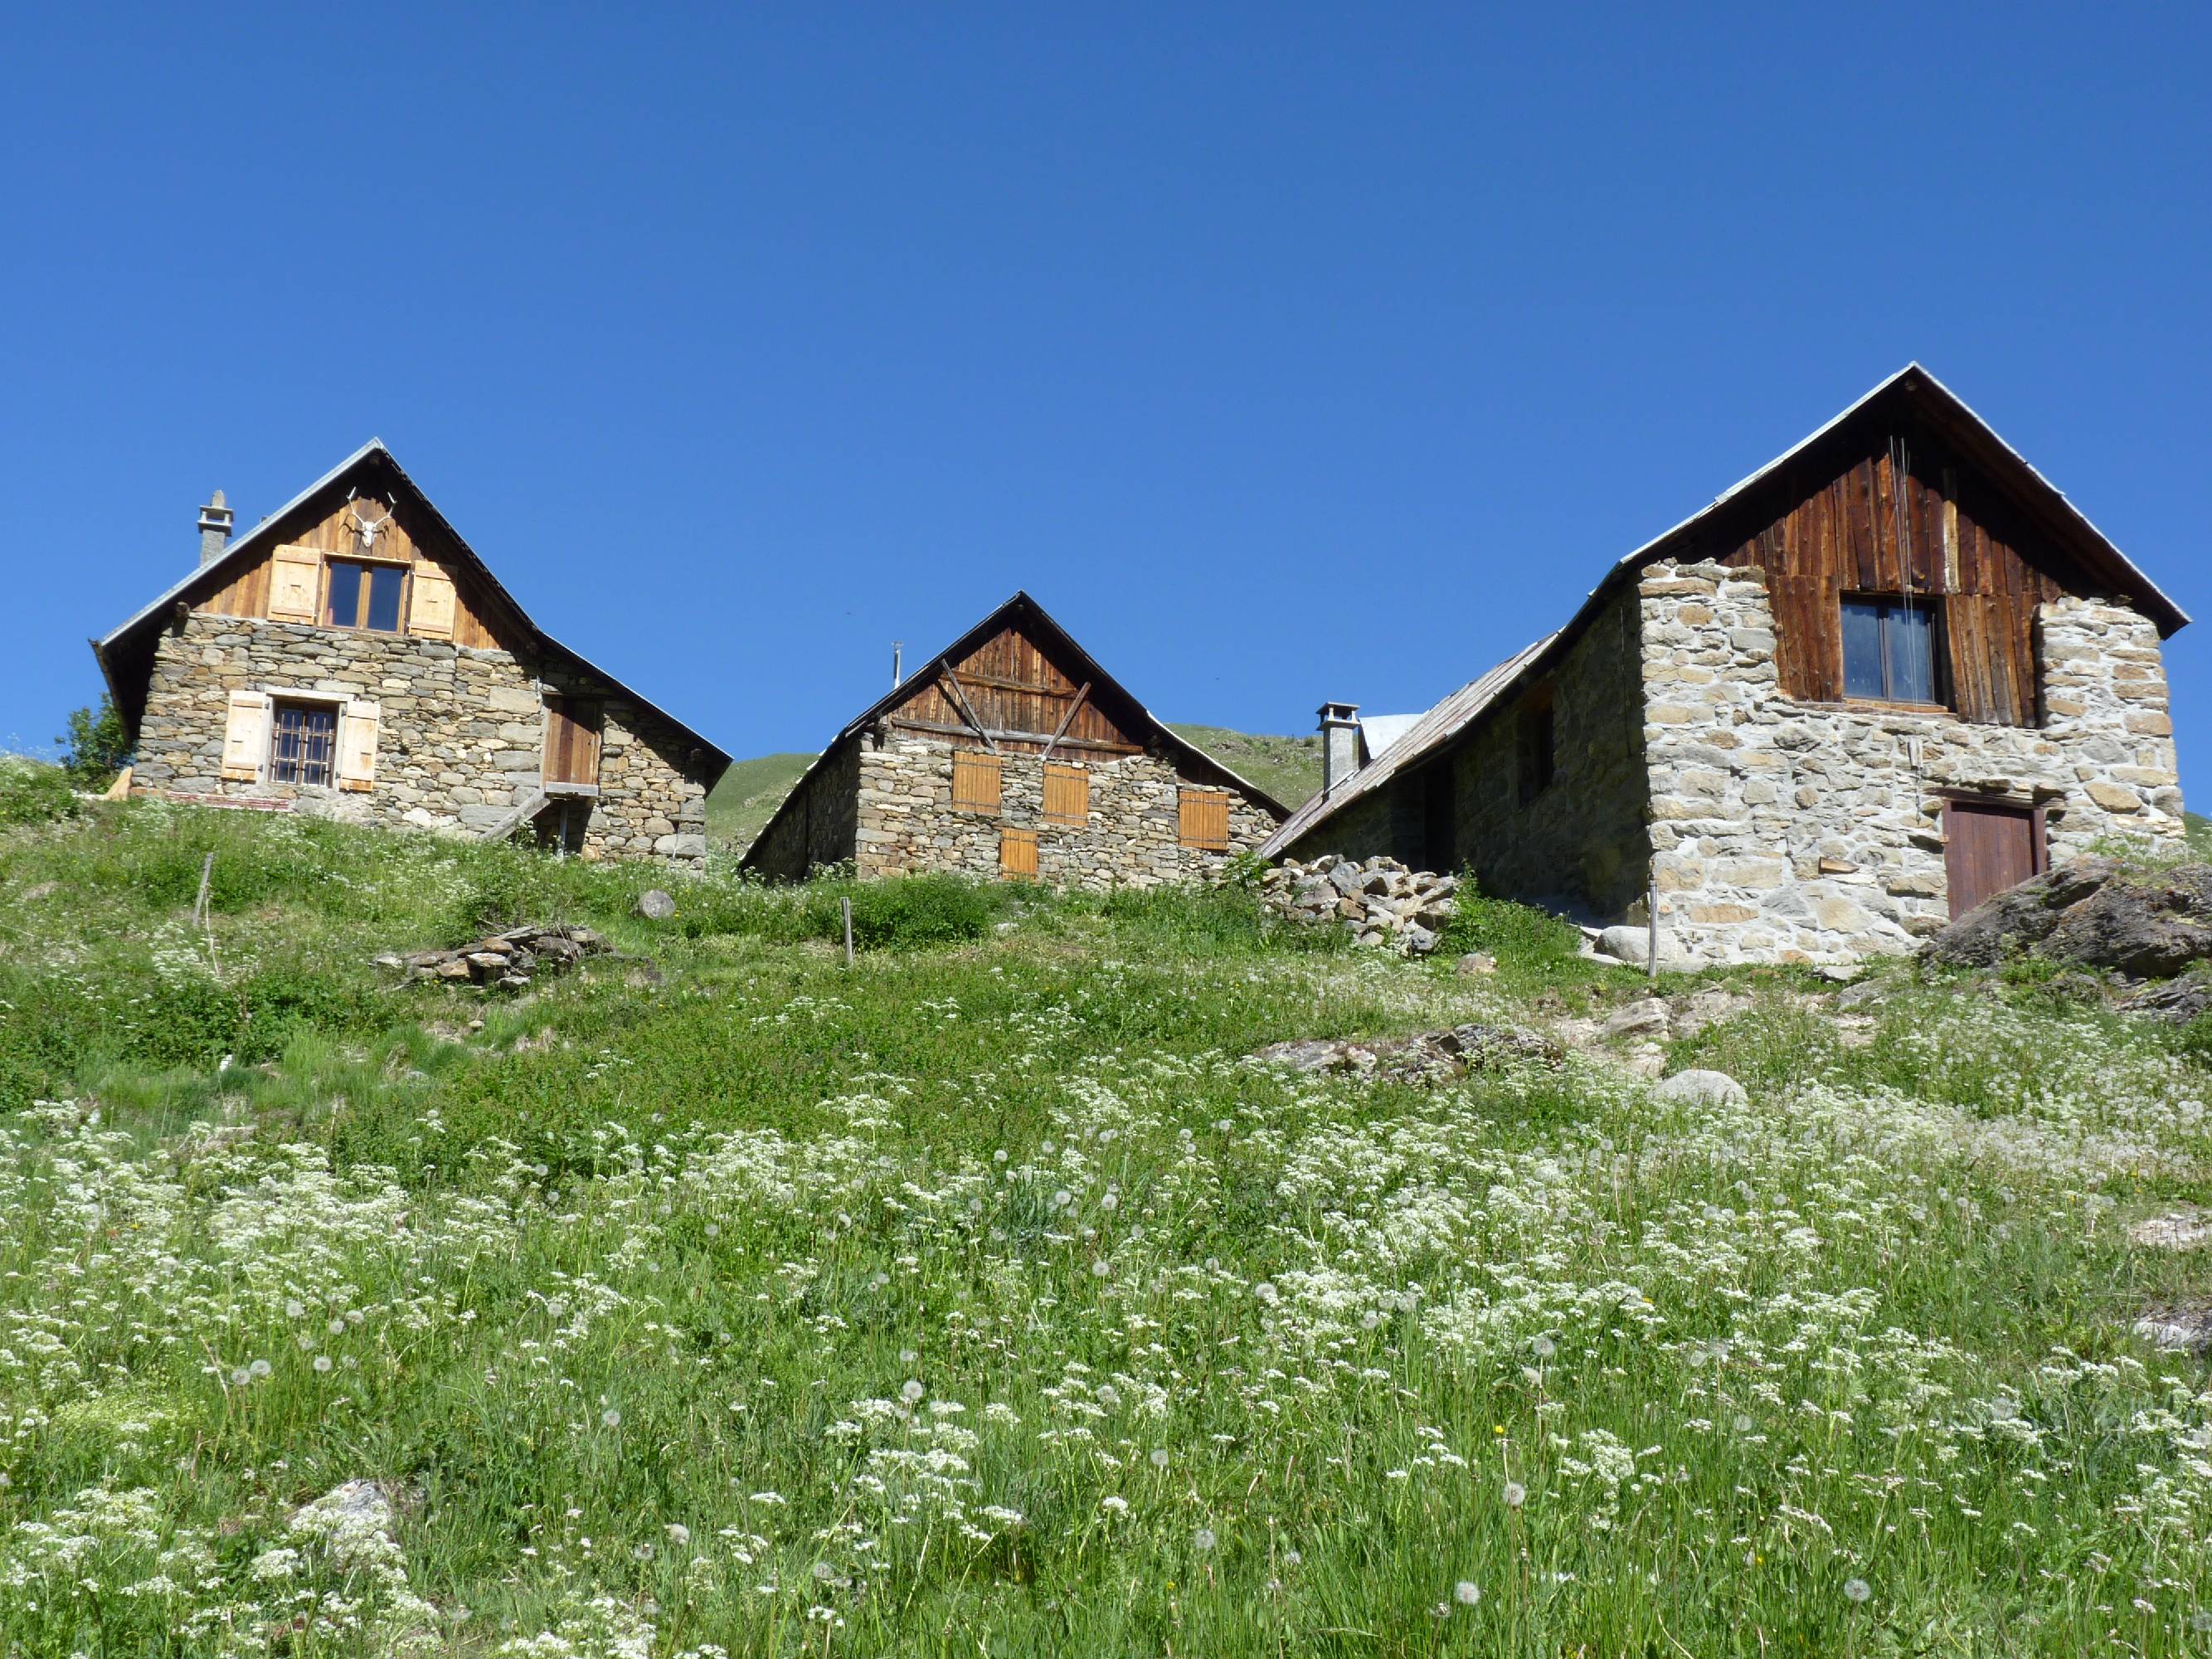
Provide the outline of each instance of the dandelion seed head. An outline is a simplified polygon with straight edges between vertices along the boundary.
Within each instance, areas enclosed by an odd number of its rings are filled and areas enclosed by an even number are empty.
[[[288,1299],[284,1305],[284,1312],[288,1317],[295,1319],[303,1317],[307,1311],[304,1304],[296,1299]]]
[[[1091,1263],[1091,1275],[1101,1279],[1109,1277],[1111,1273],[1111,1263],[1104,1258],[1097,1258]]]
[[[1150,1462],[1155,1468],[1164,1470],[1170,1464],[1170,1454],[1165,1448],[1156,1448],[1150,1454]]]
[[[633,1547],[633,1557],[641,1562],[651,1559],[654,1553],[653,1547],[648,1542],[641,1542]]]
[[[252,1376],[257,1379],[267,1377],[271,1375],[273,1368],[270,1361],[264,1358],[255,1358],[247,1368]]]
[[[313,1370],[319,1374],[328,1373],[332,1368],[332,1362],[328,1355],[318,1354],[313,1358],[312,1364]]]
[[[1282,1559],[1286,1565],[1295,1567],[1302,1565],[1303,1557],[1300,1551],[1294,1547],[1286,1549],[1283,1553]]]
[[[1847,1580],[1843,1588],[1845,1597],[1854,1604],[1863,1604],[1871,1598],[1872,1592],[1871,1586],[1864,1579],[1855,1577]]]
[[[1214,1549],[1217,1542],[1216,1534],[1210,1528],[1202,1527],[1195,1531],[1193,1536],[1194,1547],[1201,1553],[1209,1553]]]
[[[910,1404],[920,1401],[927,1392],[924,1386],[919,1380],[910,1379],[901,1386],[900,1394],[902,1399]]]
[[[335,1316],[327,1322],[326,1329],[330,1334],[343,1334],[347,1328],[345,1320],[339,1316]],[[555,1316],[559,1317],[558,1314],[555,1311]],[[549,1309],[549,1313],[555,1310]]]
[[[1535,1358],[1540,1361],[1547,1360],[1554,1356],[1557,1351],[1556,1343],[1548,1335],[1540,1335],[1532,1341],[1531,1349]]]
[[[1474,1607],[1480,1601],[1481,1593],[1478,1585],[1472,1581],[1462,1580],[1455,1584],[1454,1599],[1460,1606]]]
[[[1519,1482],[1508,1480],[1505,1484],[1503,1492],[1504,1501],[1508,1507],[1517,1510],[1525,1504],[1527,1495],[1525,1486]]]
[[[230,1373],[229,1379],[231,1386],[234,1388],[243,1388],[248,1385],[252,1379],[250,1373],[246,1368],[234,1368]]]
[[[680,1522],[668,1524],[665,1528],[665,1534],[671,1542],[680,1548],[690,1545],[691,1534],[688,1527]]]
[[[609,1407],[604,1410],[601,1415],[601,1421],[604,1426],[611,1429],[618,1426],[622,1421],[622,1414],[618,1408]]]
[[[910,1366],[918,1361],[918,1352],[911,1348],[901,1349],[899,1358],[901,1364]]]

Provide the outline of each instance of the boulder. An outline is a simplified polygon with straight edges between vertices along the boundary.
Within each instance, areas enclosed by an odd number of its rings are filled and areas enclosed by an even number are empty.
[[[2197,961],[2212,958],[2212,865],[2186,864],[2160,869],[2132,868],[2112,858],[2093,857],[2075,860],[1993,896],[1940,932],[1927,948],[1929,959],[1946,965],[1989,967],[2011,957],[2027,955],[2144,978],[2170,978]]]
[[[1723,1106],[1741,1105],[1748,1098],[1743,1086],[1726,1073],[1711,1070],[1689,1070],[1662,1080],[1652,1090],[1653,1099],[1668,1104]]]
[[[673,897],[665,890],[655,889],[646,891],[636,901],[634,913],[646,920],[665,921],[675,916],[677,908]]]
[[[1637,968],[1645,968],[1650,957],[1650,933],[1648,924],[1620,924],[1603,928],[1593,943],[1595,953]],[[1661,927],[1658,940],[1658,962],[1662,967],[1682,965],[1686,958],[1674,940],[1670,930]]]
[[[2212,1309],[2200,1307],[2172,1309],[2151,1312],[2135,1322],[2134,1334],[2163,1351],[2185,1352],[2200,1357],[2212,1352]]]

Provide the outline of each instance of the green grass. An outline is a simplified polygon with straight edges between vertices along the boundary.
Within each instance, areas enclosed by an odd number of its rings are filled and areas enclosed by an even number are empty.
[[[1255,735],[1210,726],[1175,724],[1170,729],[1210,754],[1293,811],[1321,787],[1322,757],[1317,733],[1300,736]]]
[[[707,799],[708,835],[733,852],[741,854],[764,826],[816,757],[811,754],[786,753],[758,757],[732,763]]]
[[[2212,820],[2191,811],[2185,811],[2184,817],[2185,839],[2191,856],[2200,860],[2212,860]]]
[[[1751,1000],[1670,1057],[1741,1076],[1745,1105],[1674,1109],[1597,1058],[1431,1090],[1281,1074],[1239,1058],[1265,1042],[1597,1009],[1646,994],[1641,976],[1578,961],[1559,925],[1514,906],[1471,902],[1452,943],[1498,954],[1498,974],[1474,981],[1273,921],[1242,889],[1083,897],[941,882],[766,890],[720,872],[679,885],[672,922],[629,914],[662,872],[280,819],[129,804],[0,833],[0,1653],[581,1654],[1954,1654],[2203,1651],[2212,1489],[2205,1367],[2144,1348],[2127,1331],[2142,1309],[2204,1293],[2203,1261],[2129,1248],[2127,1219],[2201,1192],[2211,1167],[2201,1045],[2023,983],[1891,975],[1864,1028],[1843,1025],[1790,975],[1706,975]],[[519,998],[392,981],[372,958],[524,915],[590,923],[622,952]],[[298,1508],[348,1479],[386,1481],[400,1500],[389,1544]],[[846,896],[869,919],[852,969],[826,922]],[[215,853],[213,944],[187,917],[206,854]]]

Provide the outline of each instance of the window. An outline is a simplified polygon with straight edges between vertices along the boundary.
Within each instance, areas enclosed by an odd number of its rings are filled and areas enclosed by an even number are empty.
[[[595,787],[599,780],[600,725],[599,710],[595,703],[563,697],[546,697],[542,776],[546,782]]]
[[[1179,843],[1182,848],[1225,851],[1229,845],[1228,794],[1221,791],[1184,788],[1179,792]]]
[[[1520,714],[1516,731],[1516,781],[1519,805],[1526,807],[1553,783],[1555,772],[1555,725],[1553,704],[1550,687],[1541,687],[1532,692]]]
[[[1933,705],[1945,701],[1937,672],[1936,606],[1926,599],[1913,603],[1897,598],[1845,594],[1840,600],[1845,697]]]
[[[952,765],[952,805],[957,809],[997,813],[1000,807],[1002,791],[1002,768],[1000,756],[962,750],[954,751]]]
[[[1081,827],[1088,824],[1089,814],[1088,772],[1081,767],[1047,762],[1043,769],[1042,822],[1050,824]]]
[[[399,629],[404,568],[397,566],[330,560],[326,622],[328,626],[396,633]]]
[[[328,787],[332,781],[337,725],[337,708],[328,704],[277,702],[274,707],[269,777],[274,782]]]
[[[1006,828],[1001,832],[1001,876],[1003,879],[1035,879],[1039,873],[1037,831],[1031,829]]]

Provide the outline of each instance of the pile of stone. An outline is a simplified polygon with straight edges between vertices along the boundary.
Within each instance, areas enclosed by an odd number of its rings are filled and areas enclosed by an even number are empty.
[[[401,970],[406,981],[432,980],[512,990],[530,987],[536,975],[566,970],[588,957],[609,951],[604,937],[587,927],[525,924],[453,949],[379,956],[376,964]]]
[[[1378,857],[1359,861],[1328,854],[1308,865],[1290,860],[1268,871],[1261,881],[1262,898],[1272,908],[1293,920],[1310,923],[1341,922],[1358,945],[1395,949],[1407,955],[1425,955],[1436,949],[1441,933],[1455,915],[1457,878],[1416,872],[1393,860]]]
[[[1273,1044],[1256,1051],[1254,1058],[1307,1073],[1356,1075],[1394,1082],[1428,1085],[1455,1080],[1471,1071],[1493,1069],[1516,1062],[1528,1062],[1555,1069],[1564,1064],[1564,1051],[1559,1044],[1540,1036],[1505,1027],[1472,1023],[1445,1030],[1396,1037],[1370,1039],[1306,1039]]]

